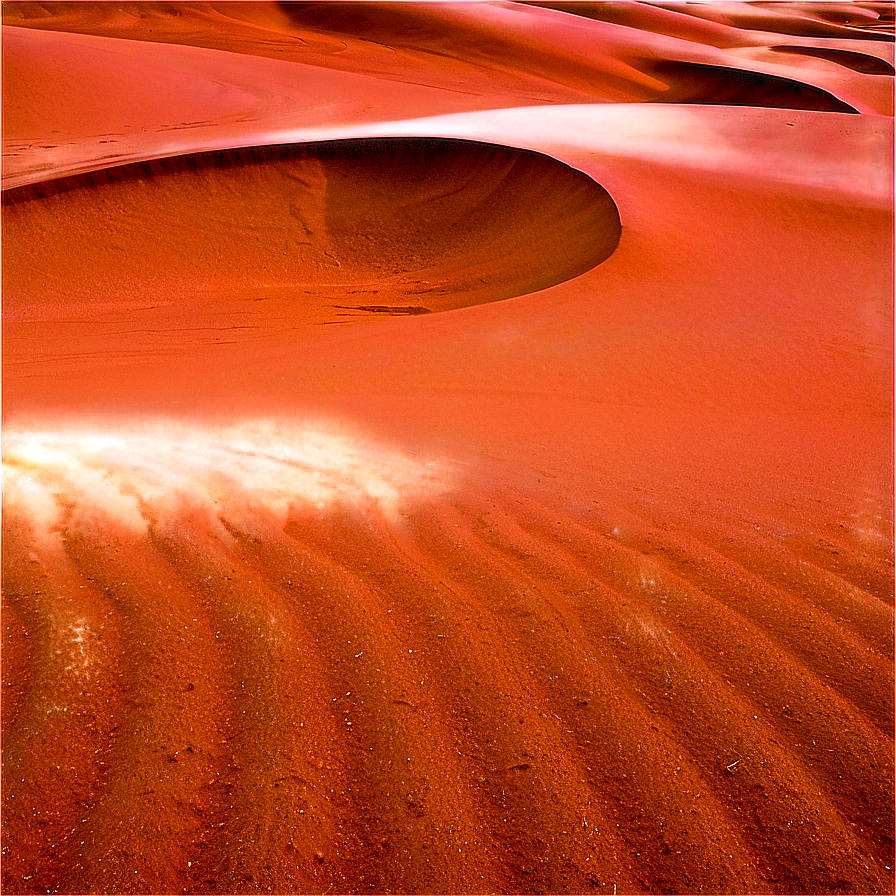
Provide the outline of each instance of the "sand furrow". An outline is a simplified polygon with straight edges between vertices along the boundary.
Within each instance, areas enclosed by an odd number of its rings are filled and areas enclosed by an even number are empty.
[[[566,812],[555,778],[566,773],[565,788],[573,793],[584,788],[574,769],[568,772],[563,752],[547,733],[531,742],[532,729],[519,727],[530,714],[520,697],[521,682],[500,674],[482,658],[501,650],[481,621],[475,620],[452,582],[432,583],[408,562],[407,556],[371,533],[371,517],[344,508],[317,526],[312,519],[296,519],[287,527],[290,535],[319,554],[334,558],[344,569],[343,580],[353,593],[373,593],[367,617],[355,622],[368,637],[383,624],[392,635],[378,644],[367,644],[365,651],[395,656],[395,668],[413,668],[395,703],[403,709],[393,710],[415,727],[423,723],[423,737],[408,740],[413,765],[425,762],[423,791],[429,799],[411,801],[412,811],[423,817],[435,815],[433,822],[422,822],[422,842],[432,852],[431,825],[438,831],[450,820],[448,831],[440,834],[459,859],[475,850],[483,835],[492,849],[496,842],[504,845],[495,877],[469,881],[475,887],[553,887],[576,872],[568,862],[554,871],[540,862],[525,862],[536,835],[530,830],[532,817],[546,811]],[[568,823],[573,840],[583,821],[574,814]],[[520,805],[520,775],[527,780],[527,804]],[[547,768],[533,758],[536,752],[553,757]],[[607,860],[592,866],[595,876],[607,871]],[[422,757],[434,752],[442,758],[434,765]],[[456,800],[467,809],[461,816],[451,804]],[[539,848],[549,854],[556,845],[541,842]],[[583,812],[588,802],[586,792],[580,798]],[[512,668],[509,662],[497,664],[500,670]]]
[[[808,667],[780,647],[750,621],[736,602],[731,605],[663,566],[661,561],[632,548],[614,544],[601,550],[596,534],[590,539],[589,552],[583,543],[567,549],[609,587],[637,601],[638,591],[657,619],[693,648],[720,679],[755,706],[757,716],[778,733],[778,737],[814,777],[851,828],[854,838],[876,861],[884,861],[892,846],[892,806],[886,781],[892,778],[892,739],[871,726],[854,708],[837,696],[830,683],[827,665]],[[537,517],[533,507],[523,526],[528,529]]]
[[[881,590],[858,588],[797,555],[742,526],[737,528],[713,519],[699,528],[692,519],[651,526],[641,510],[643,531],[610,534],[604,529],[587,526],[588,538],[600,544],[623,543],[650,563],[670,570],[727,605],[809,669],[823,672],[826,684],[833,686],[887,736],[892,730],[892,654],[893,614],[886,601],[893,583],[881,580]]]
[[[408,755],[420,755],[419,746],[401,724],[403,710],[396,710],[392,699],[401,700],[416,683],[401,657],[401,647],[375,627],[377,596],[324,555],[320,557],[270,524],[262,537],[256,525],[244,532],[230,522],[237,537],[236,553],[251,572],[245,574],[279,589],[305,628],[326,683],[313,711],[330,715],[333,727],[327,787],[339,812],[337,839],[326,848],[324,861],[351,887],[395,885],[401,873],[401,856],[411,848],[400,827],[409,797],[386,778],[383,768],[407,763]],[[365,849],[375,847],[379,862],[366,859]],[[414,767],[405,775],[411,783],[420,773]],[[397,656],[397,666],[384,661],[387,656]],[[412,792],[417,786],[407,783]]]
[[[35,532],[31,519],[8,501],[4,506],[3,575],[4,602],[12,602],[27,628],[30,657],[23,676],[27,686],[3,740],[3,801],[4,881],[17,892],[44,892],[62,887],[71,868],[83,860],[97,805],[106,790],[127,696],[120,688],[117,671],[124,657],[119,617],[94,581],[80,574],[67,555],[64,533]],[[65,515],[59,507],[60,524]]]
[[[512,651],[509,660],[528,683],[528,702],[540,706],[542,718],[559,728],[567,749],[586,770],[593,797],[616,829],[637,868],[639,886],[649,890],[666,888],[673,878],[687,880],[694,871],[694,858],[699,851],[691,838],[699,838],[704,827],[713,829],[715,841],[709,858],[718,887],[724,888],[726,879],[752,880],[753,889],[762,889],[762,880],[736,833],[731,829],[698,772],[655,727],[637,693],[626,686],[625,672],[608,664],[600,653],[586,648],[570,629],[550,584],[537,588],[526,563],[515,557],[511,561],[475,535],[467,517],[449,508],[415,534],[435,567],[451,570],[452,580],[470,592],[480,604],[480,613],[491,622],[505,651]],[[692,793],[705,794],[705,810],[699,816],[691,811]],[[674,774],[665,773],[669,752],[676,756]]]
[[[844,513],[838,506],[844,499],[834,492],[835,509],[829,512],[831,517],[852,522],[826,525],[824,535],[808,535],[794,524],[793,512],[766,512],[761,522],[746,522],[750,517],[742,507],[736,514],[703,513],[696,519],[692,516],[675,518],[675,525],[682,533],[687,532],[739,568],[770,583],[787,582],[795,600],[834,619],[851,634],[864,640],[876,651],[889,655],[893,649],[891,632],[894,599],[893,556],[890,544],[892,521],[881,514],[874,520],[876,532],[862,532],[855,527],[856,512]],[[634,506],[630,509],[646,522],[654,512],[649,506]]]
[[[321,886],[314,856],[331,839],[332,813],[324,789],[325,767],[334,730],[316,710],[315,704],[322,702],[320,674],[306,637],[270,582],[251,574],[233,550],[234,538],[224,528],[210,526],[204,508],[188,512],[192,523],[175,527],[167,514],[153,523],[152,545],[176,575],[176,586],[204,611],[221,666],[222,727],[211,733],[210,749],[218,759],[206,778],[200,807],[205,827],[189,877],[193,889],[224,893],[244,885],[259,893],[275,890],[315,891]]]
[[[76,510],[67,539],[71,561],[81,574],[94,580],[119,617],[123,651],[116,683],[125,700],[111,756],[107,784],[92,813],[80,858],[69,867],[64,886],[73,893],[94,887],[104,892],[158,892],[180,890],[189,879],[191,863],[197,859],[207,822],[202,814],[208,786],[222,760],[216,745],[226,727],[227,710],[220,693],[224,682],[220,656],[205,608],[182,590],[167,562],[157,555],[145,531],[128,530],[87,503],[79,520]],[[144,811],[135,815],[131,806],[141,805]]]
[[[795,605],[805,608],[804,612],[832,621],[844,632],[838,639],[858,640],[879,656],[891,660],[893,655],[893,583],[892,570],[887,572],[885,564],[877,565],[853,550],[846,561],[855,572],[847,578],[817,562],[805,559],[806,547],[794,548],[786,538],[783,545],[770,547],[767,540],[739,533],[722,540],[717,538],[709,542],[719,554],[755,578],[784,593]]]
[[[884,735],[890,736],[893,726],[892,690],[893,686],[892,651],[887,649],[885,634],[893,625],[881,624],[876,644],[854,635],[837,618],[818,606],[820,592],[833,590],[827,576],[815,576],[801,564],[782,564],[783,569],[767,571],[772,551],[765,551],[760,569],[732,560],[724,547],[711,547],[705,537],[692,537],[685,541],[681,535],[665,530],[643,541],[627,540],[627,545],[731,608],[744,618],[782,651],[797,659],[805,668],[823,676],[825,685],[834,689]],[[825,602],[829,606],[844,603],[842,587]]]
[[[671,743],[697,765],[705,779],[704,787],[721,799],[731,820],[742,828],[766,880],[777,890],[789,891],[812,874],[815,887],[824,890],[836,883],[829,875],[830,862],[829,843],[849,843],[844,860],[852,863],[856,871],[863,871],[864,846],[845,824],[797,753],[778,743],[778,731],[752,711],[756,708],[734,690],[705,662],[657,606],[666,602],[663,585],[654,590],[648,577],[645,589],[606,589],[606,571],[596,579],[591,567],[572,556],[556,537],[557,525],[548,539],[528,535],[510,519],[505,519],[490,540],[519,566],[521,555],[542,591],[567,604],[593,651],[600,652],[609,668],[625,670],[634,702],[642,702],[656,719],[661,720]]]
[[[4,677],[1,701],[4,709],[0,727],[0,739],[5,737],[9,729],[14,726],[32,690],[31,677],[35,661],[30,634],[29,615],[26,609],[18,606],[18,599],[6,588],[2,595],[2,648],[3,662],[8,675]],[[4,568],[3,579],[9,583],[15,575]],[[3,539],[7,540],[10,536],[4,532]]]
[[[867,595],[883,604],[892,611],[894,600],[893,557],[882,543],[871,557],[866,551],[870,545],[848,545],[840,546],[818,539],[814,541],[794,536],[785,541],[786,550],[804,564],[817,568],[819,575],[824,574],[853,588],[858,592],[855,602]],[[866,600],[861,602],[862,610],[875,612]],[[881,615],[878,609],[875,615]]]
[[[436,885],[430,877],[431,864],[443,861],[458,863],[450,880],[438,886],[465,888],[499,886],[505,871],[489,863],[469,867],[462,859],[485,846],[480,831],[483,808],[468,761],[443,723],[430,671],[422,660],[426,646],[417,633],[400,629],[393,606],[397,597],[341,562],[338,550],[322,551],[312,535],[313,519],[306,517],[289,522],[286,536],[272,530],[268,538],[244,546],[255,574],[275,574],[279,580],[289,577],[288,598],[314,640],[315,649],[328,677],[329,692],[322,710],[331,714],[336,728],[334,743],[340,756],[336,763],[341,776],[333,794],[342,814],[339,836],[325,857],[344,886],[370,891],[407,889],[410,874]]]
[[[893,728],[892,690],[893,686],[893,613],[883,600],[883,613],[876,604],[879,591],[860,589],[835,579],[818,567],[798,558],[795,563],[782,564],[782,574],[768,573],[766,564],[757,563],[752,569],[733,560],[739,576],[741,570],[760,585],[764,582],[768,600],[756,620],[809,668],[823,671],[826,682],[864,714],[884,735],[891,736]],[[861,610],[869,621],[864,632],[856,632],[843,622],[841,609],[845,604],[856,618]],[[723,568],[732,560],[723,550],[718,567]],[[765,558],[776,562],[775,552],[769,551]],[[706,563],[711,564],[716,558],[712,549]]]

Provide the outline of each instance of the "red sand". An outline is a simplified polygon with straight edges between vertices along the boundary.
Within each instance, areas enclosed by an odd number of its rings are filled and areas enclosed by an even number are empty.
[[[894,892],[892,317],[892,3],[618,3],[317,4],[4,4],[4,376],[2,890],[9,893],[338,892]]]

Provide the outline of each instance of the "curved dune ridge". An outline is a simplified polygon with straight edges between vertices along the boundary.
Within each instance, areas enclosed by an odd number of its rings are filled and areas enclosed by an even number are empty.
[[[770,48],[775,52],[807,56],[831,61],[861,73],[885,76],[894,76],[894,68],[889,62],[867,54],[844,50],[814,47],[802,47],[776,46]]]
[[[866,40],[892,41],[894,22],[893,6],[890,2],[844,3],[829,2],[783,3],[743,3],[721,1],[719,2],[686,4],[679,10],[686,14],[726,23],[735,27],[821,39],[860,38]],[[662,5],[675,8],[671,3]]]
[[[667,102],[800,109],[857,114],[858,110],[821,89],[798,81],[740,69],[686,62],[659,60],[650,67],[658,78],[668,81],[669,89],[657,98],[657,102]]]
[[[894,685],[892,3],[471,2],[467,3],[4,3],[2,654],[2,892],[7,893],[894,893]]]
[[[44,295],[55,292],[65,305],[76,299],[87,315],[129,299],[165,296],[182,302],[213,293],[223,301],[265,301],[285,310],[286,320],[330,322],[368,313],[426,313],[527,294],[578,276],[610,257],[622,231],[616,205],[606,191],[586,175],[545,155],[470,141],[429,138],[391,138],[256,148],[160,159],[32,185],[4,192],[6,287],[27,304],[47,306]]]
[[[892,760],[892,600],[886,556],[844,533],[822,544],[787,537],[771,548],[764,534],[691,511],[668,527],[668,511],[616,494],[601,512],[558,513],[551,499],[467,481],[457,468],[406,456],[345,427],[263,420],[214,429],[171,423],[11,432],[4,445],[4,784],[7,887],[16,892],[579,891],[885,892],[894,821],[885,772]]]

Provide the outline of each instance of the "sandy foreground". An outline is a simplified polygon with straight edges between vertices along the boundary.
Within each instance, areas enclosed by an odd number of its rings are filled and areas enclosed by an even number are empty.
[[[893,5],[889,3],[494,3],[5,3],[3,9],[3,392],[2,891],[8,893],[627,893],[894,893],[893,284]]]

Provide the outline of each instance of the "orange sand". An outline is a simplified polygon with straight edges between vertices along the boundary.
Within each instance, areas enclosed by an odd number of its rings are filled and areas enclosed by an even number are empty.
[[[497,1],[451,4],[4,4],[2,890],[11,893],[585,892],[894,893],[892,293],[892,3],[522,3]]]

